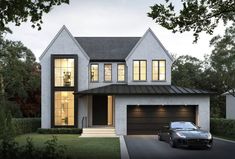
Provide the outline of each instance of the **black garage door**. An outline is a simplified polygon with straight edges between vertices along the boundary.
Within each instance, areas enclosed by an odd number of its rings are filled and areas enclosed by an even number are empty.
[[[141,105],[137,106],[132,105],[128,105],[127,108],[127,134],[155,134],[166,125],[167,125],[172,121],[190,121],[194,123],[195,123],[196,117],[196,106],[186,105],[188,106],[170,105],[159,106],[153,105]]]

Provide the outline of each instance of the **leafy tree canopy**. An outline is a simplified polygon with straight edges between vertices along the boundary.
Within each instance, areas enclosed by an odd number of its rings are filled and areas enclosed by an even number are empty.
[[[148,13],[148,16],[155,20],[159,24],[164,27],[174,32],[180,32],[180,33],[184,32],[193,31],[194,32],[193,36],[195,37],[194,43],[199,39],[199,33],[204,32],[209,33],[207,34],[212,34],[214,30],[218,25],[221,19],[225,25],[228,21],[235,22],[235,0],[181,0],[182,6],[180,10],[176,11],[174,4],[170,0],[164,0],[167,2],[164,4],[156,4],[153,6],[151,6],[151,12]]]
[[[217,75],[216,79],[221,81],[221,83],[223,91],[228,91],[232,90],[230,93],[235,96],[235,29],[234,27],[230,27],[226,29],[225,34],[223,37],[219,36],[214,37],[210,42],[211,45],[214,46],[210,59],[211,61],[212,72]]]
[[[23,22],[25,22],[29,19],[32,24],[32,28],[37,27],[39,31],[41,28],[41,24],[43,23],[42,19],[43,13],[48,13],[53,7],[54,6],[60,5],[63,3],[69,3],[69,0],[0,0],[0,32],[11,32],[10,28],[7,27],[7,24],[10,22],[18,26]]]
[[[20,42],[7,40],[0,38],[0,90],[1,90],[0,94],[9,98],[12,97],[16,96],[23,97],[27,97],[28,93],[28,91],[31,91],[39,88],[40,86],[40,74],[36,72],[38,72],[38,65],[35,60],[37,60],[36,59],[33,53],[26,47]]]

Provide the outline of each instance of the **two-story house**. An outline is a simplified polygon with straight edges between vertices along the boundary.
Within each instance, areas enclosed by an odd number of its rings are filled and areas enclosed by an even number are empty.
[[[209,130],[210,106],[209,98],[210,92],[196,89],[185,88],[171,85],[171,67],[173,62],[173,58],[164,47],[154,33],[149,28],[142,37],[73,37],[66,27],[63,26],[41,56],[40,59],[41,63],[42,101],[42,128],[67,127],[92,128],[100,127],[107,128],[113,128],[116,135],[137,134],[155,134],[165,125],[171,121],[191,121],[204,129]]]

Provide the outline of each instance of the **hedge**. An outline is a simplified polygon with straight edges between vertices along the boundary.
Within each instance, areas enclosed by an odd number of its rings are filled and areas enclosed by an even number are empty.
[[[36,132],[39,127],[40,129],[41,125],[41,119],[39,118],[13,118],[12,120],[12,124],[16,134],[17,135],[29,133]]]
[[[218,135],[230,137],[235,137],[235,120],[220,118],[211,118],[210,129],[213,134]]]
[[[47,129],[43,128],[39,128],[37,132],[41,134],[80,134],[82,133],[82,129],[78,128],[53,128]]]

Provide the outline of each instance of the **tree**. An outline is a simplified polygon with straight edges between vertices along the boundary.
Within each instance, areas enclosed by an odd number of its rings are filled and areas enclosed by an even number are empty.
[[[235,29],[234,27],[230,27],[226,29],[225,34],[223,37],[219,36],[215,36],[210,42],[211,46],[215,46],[210,57],[211,68],[211,72],[213,72],[216,77],[215,78],[220,81],[221,91],[224,92],[228,92],[232,95],[235,96]]]
[[[33,53],[26,47],[20,42],[7,40],[3,39],[0,35],[0,90],[0,95],[1,101],[7,101],[5,102],[0,102],[1,104],[6,105],[10,105],[8,101],[15,101],[21,106],[21,110],[24,110],[25,105],[32,103],[27,107],[33,107],[31,106],[35,101],[35,91],[40,95],[40,69],[39,64],[35,61],[36,59]],[[37,103],[34,107],[40,107],[40,103]],[[24,116],[28,116],[27,113],[23,112]],[[8,108],[13,110],[15,108]],[[31,108],[29,109],[35,109]]]
[[[235,22],[235,0],[181,0],[182,6],[178,14],[173,3],[168,0],[166,0],[166,4],[156,4],[153,6],[151,6],[151,12],[147,15],[155,20],[160,25],[174,32],[178,32],[182,33],[183,32],[193,31],[194,32],[193,36],[195,37],[194,43],[199,39],[199,33],[204,32],[209,33],[207,34],[212,34],[214,30],[218,25],[221,19],[225,25],[228,21]]]
[[[172,84],[175,85],[192,88],[201,88],[202,75],[201,77],[201,75],[203,71],[203,62],[198,59],[194,57],[187,55],[185,56],[181,56],[176,59],[172,66]]]
[[[43,23],[42,18],[43,14],[46,13],[50,12],[53,7],[53,6],[57,6],[62,4],[63,3],[69,4],[69,0],[17,0],[1,0],[0,3],[0,32],[11,32],[11,30],[6,26],[9,22],[13,23],[17,26],[18,26],[23,22],[30,20],[31,24],[32,22],[32,28],[37,27],[39,31],[41,28],[41,24]]]

